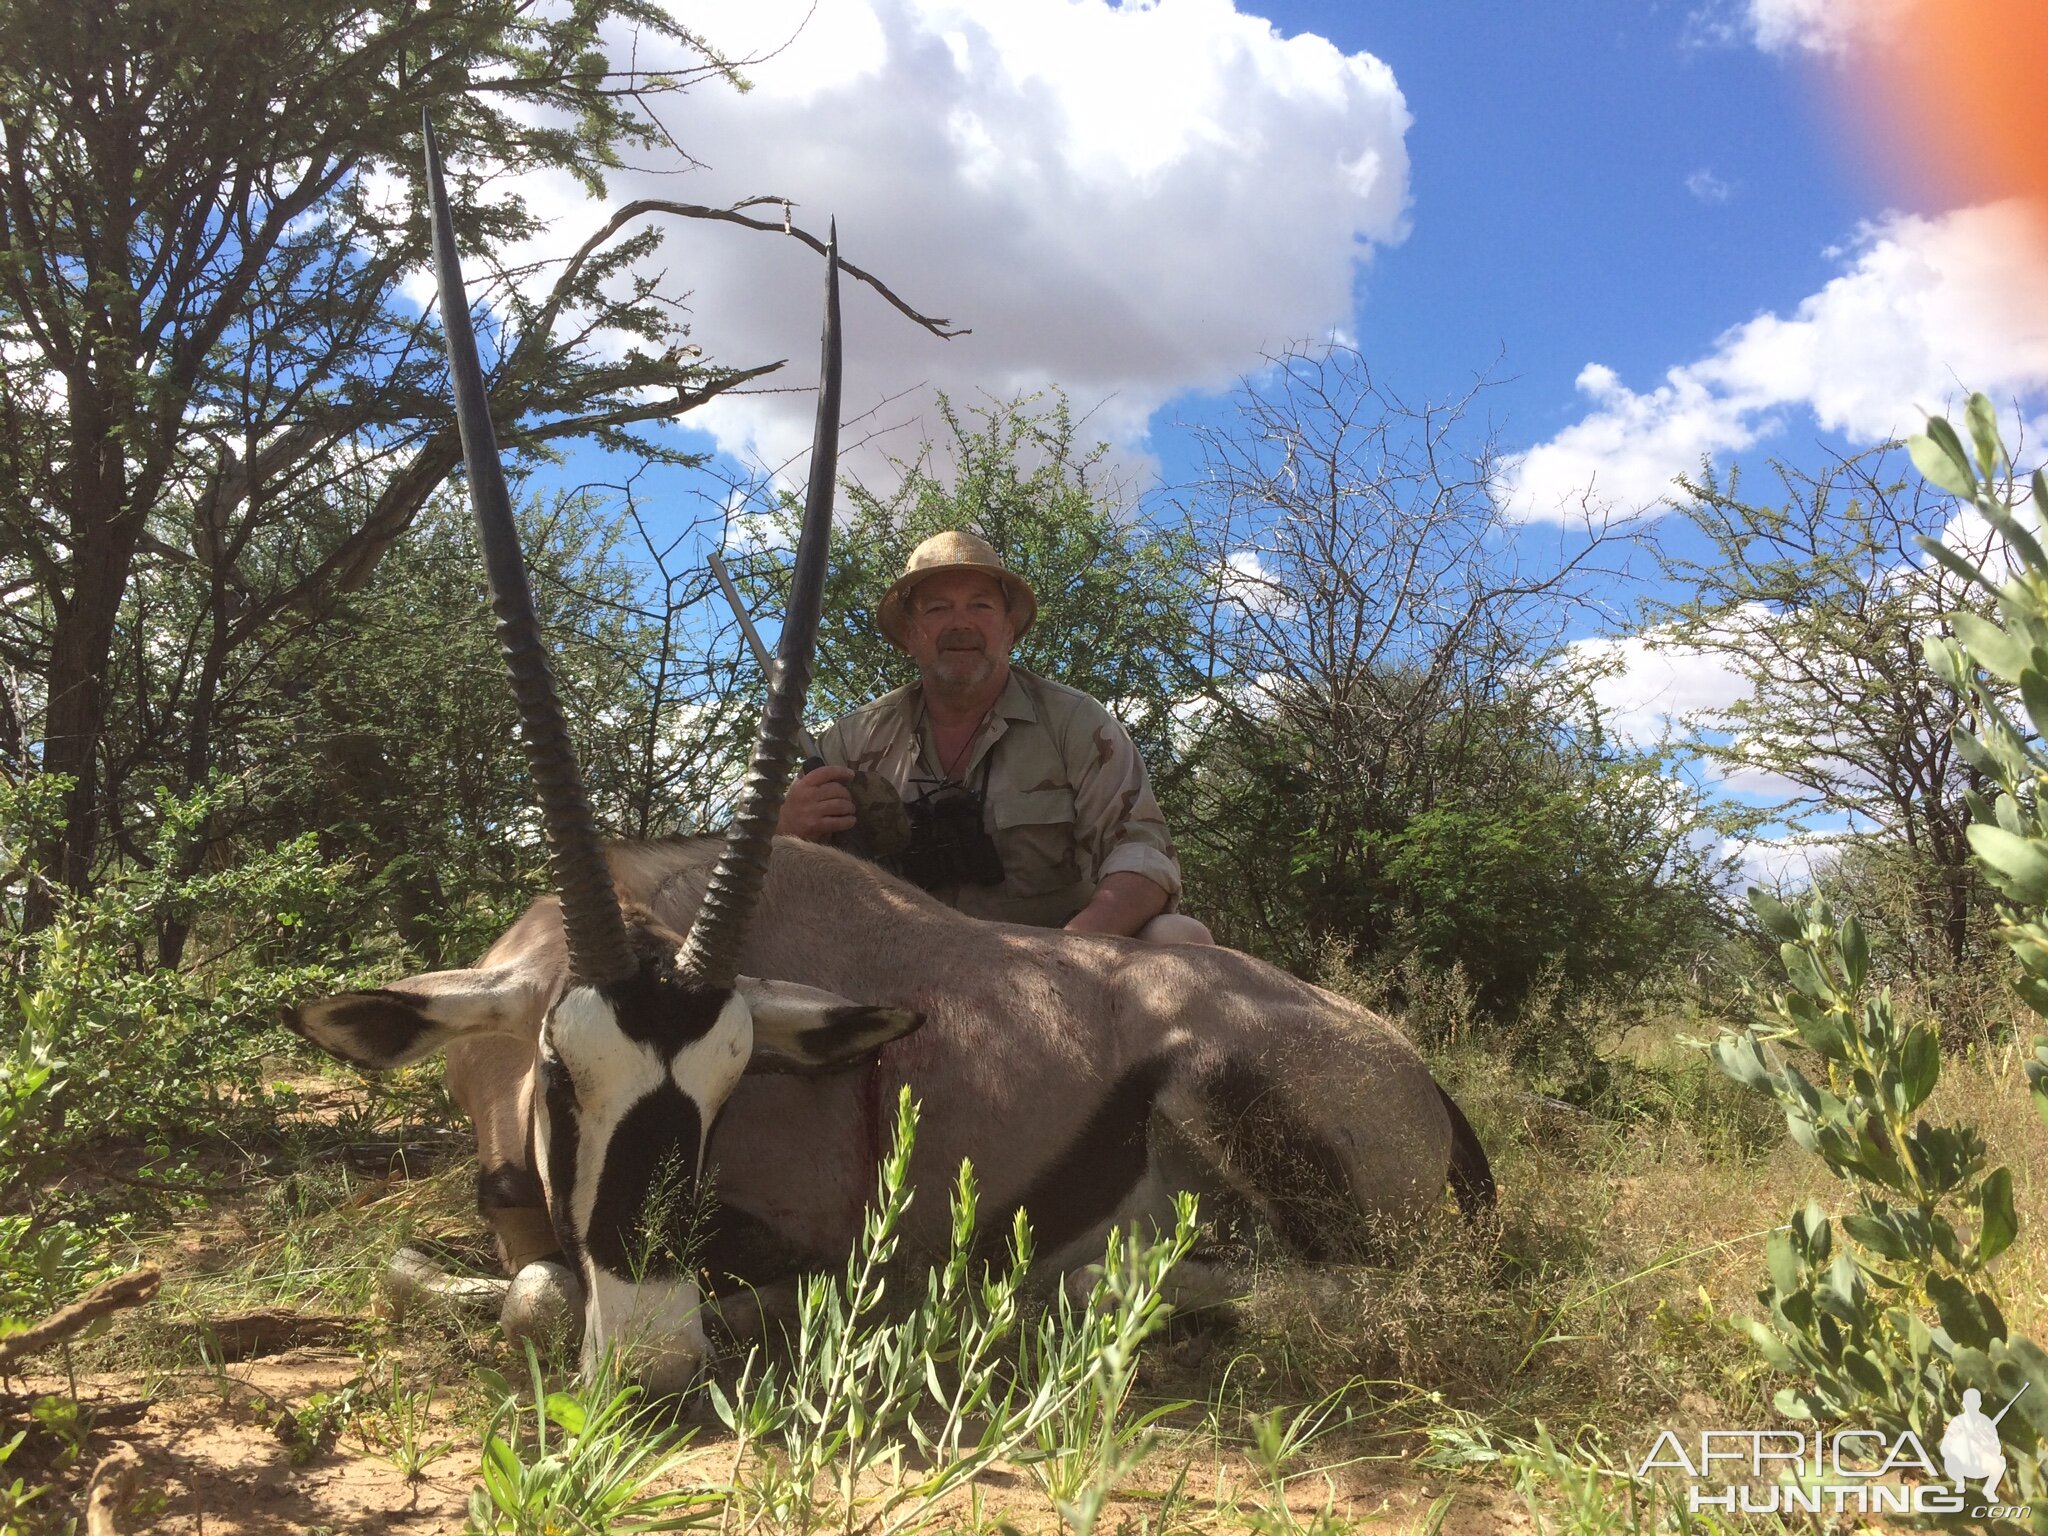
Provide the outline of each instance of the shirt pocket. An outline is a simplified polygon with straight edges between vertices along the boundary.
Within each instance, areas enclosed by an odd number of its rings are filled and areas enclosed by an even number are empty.
[[[1080,878],[1073,792],[1065,788],[1050,788],[1007,795],[995,800],[990,809],[996,843],[1003,860],[1006,887],[1021,894],[1048,893],[1076,883]]]

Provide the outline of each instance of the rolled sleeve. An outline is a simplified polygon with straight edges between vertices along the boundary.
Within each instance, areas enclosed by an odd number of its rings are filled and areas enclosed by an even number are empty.
[[[1069,737],[1069,750],[1081,760],[1068,762],[1075,788],[1075,829],[1078,848],[1091,880],[1098,885],[1109,874],[1127,871],[1141,875],[1166,890],[1170,909],[1181,895],[1181,875],[1174,845],[1135,744],[1118,721],[1104,709],[1097,720],[1077,722],[1087,727]]]

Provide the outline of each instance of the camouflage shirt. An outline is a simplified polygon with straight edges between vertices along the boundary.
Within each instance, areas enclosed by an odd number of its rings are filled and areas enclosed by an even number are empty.
[[[942,886],[932,894],[962,910],[987,919],[1059,927],[1088,904],[1103,877],[1122,870],[1139,873],[1168,891],[1170,907],[1180,892],[1180,872],[1173,844],[1136,747],[1120,723],[1093,697],[1011,666],[1007,686],[972,741],[958,781],[985,793],[984,821],[1002,858],[1004,878],[999,885]],[[910,684],[855,710],[826,729],[819,744],[827,761],[876,773],[896,786],[907,802],[943,781],[924,711],[920,684]]]

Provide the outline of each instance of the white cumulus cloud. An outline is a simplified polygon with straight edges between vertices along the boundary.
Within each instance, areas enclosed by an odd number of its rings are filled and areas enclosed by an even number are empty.
[[[1502,487],[1511,512],[1530,520],[1572,519],[1587,499],[1604,506],[1654,509],[1668,504],[1673,476],[1697,470],[1702,457],[1745,450],[1801,418],[1866,445],[1918,427],[1923,409],[1939,409],[1970,389],[2023,400],[2048,388],[2048,282],[2036,262],[2026,211],[2000,202],[1932,216],[1893,214],[1863,229],[1842,256],[1844,271],[1785,316],[1766,312],[1724,333],[1705,357],[1671,368],[1654,388],[1637,393],[1606,365],[1588,363],[1576,382],[1592,408],[1581,420],[1505,464]]]
[[[1349,324],[1357,263],[1407,232],[1409,111],[1387,65],[1309,34],[1289,37],[1225,0],[817,0],[707,0],[691,9],[689,23],[727,55],[761,57],[746,69],[751,92],[704,84],[667,112],[671,129],[702,169],[651,166],[612,174],[611,202],[649,196],[718,205],[769,192],[792,200],[796,222],[817,232],[836,214],[843,256],[879,276],[911,305],[973,330],[952,342],[933,339],[857,284],[845,287],[845,414],[876,413],[861,427],[913,422],[866,453],[910,453],[929,426],[933,391],[1010,393],[1056,383],[1095,413],[1089,428],[1122,444],[1140,443],[1150,414],[1177,392],[1225,386],[1270,347]],[[781,236],[677,221],[656,260],[671,296],[689,295],[696,342],[719,364],[791,359],[773,391],[720,400],[690,417],[732,455],[778,466],[807,445],[821,283],[817,256]],[[569,247],[600,219],[568,186],[539,189],[536,204],[559,214],[553,245]]]
[[[1646,748],[1684,735],[1689,717],[1721,712],[1748,695],[1749,685],[1720,654],[1679,645],[1660,633],[1594,638],[1574,642],[1571,649],[1579,659],[1600,668],[1591,690],[1608,734],[1623,745]]]

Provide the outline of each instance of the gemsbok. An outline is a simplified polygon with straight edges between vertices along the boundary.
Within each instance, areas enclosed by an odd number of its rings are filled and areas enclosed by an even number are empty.
[[[436,256],[465,454],[503,647],[518,695],[560,895],[536,902],[470,970],[431,973],[301,1005],[290,1023],[319,1046],[369,1067],[393,1067],[445,1049],[451,1090],[476,1125],[482,1205],[514,1283],[571,1269],[582,1304],[585,1360],[623,1343],[649,1386],[672,1390],[693,1377],[707,1353],[698,1275],[750,1307],[786,1301],[798,1276],[840,1264],[859,1235],[896,1094],[906,1083],[923,1106],[911,1179],[926,1191],[904,1218],[911,1259],[943,1253],[949,1229],[943,1191],[963,1158],[972,1161],[995,1235],[1022,1206],[1050,1270],[1086,1263],[1114,1223],[1171,1225],[1173,1194],[1194,1189],[1208,1214],[1242,1214],[1307,1260],[1394,1254],[1452,1189],[1469,1213],[1492,1199],[1492,1173],[1470,1126],[1401,1035],[1366,1011],[1243,953],[1016,927],[967,917],[848,853],[771,836],[803,707],[822,592],[835,466],[838,382],[836,256],[828,250],[824,362],[806,507],[778,665],[749,776],[728,836],[603,847],[596,835],[537,634],[493,440],[432,135],[427,138]],[[715,1205],[689,1256],[655,1226],[693,1204],[661,1197],[703,1175],[714,1181]]]

